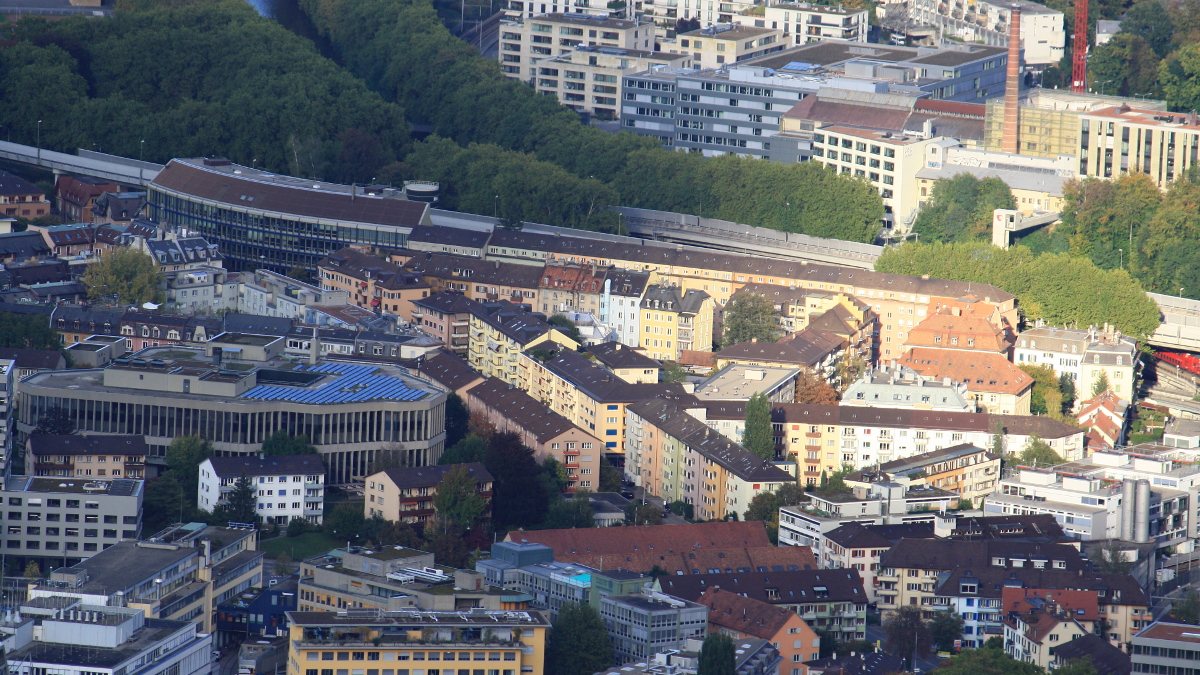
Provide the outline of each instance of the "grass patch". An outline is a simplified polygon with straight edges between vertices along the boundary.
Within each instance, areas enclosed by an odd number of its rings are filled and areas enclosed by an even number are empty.
[[[298,561],[311,556],[327,552],[346,543],[337,541],[331,536],[322,532],[311,532],[295,537],[289,537],[283,536],[262,542],[257,547],[264,552],[267,557],[275,558],[281,553],[286,552],[293,560]]]
[[[170,350],[166,351],[160,352],[154,354],[153,358],[188,359],[197,358],[197,352],[180,350]]]

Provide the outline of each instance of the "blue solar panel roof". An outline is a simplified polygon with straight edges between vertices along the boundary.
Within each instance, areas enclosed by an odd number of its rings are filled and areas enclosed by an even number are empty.
[[[242,398],[265,400],[274,400],[313,404],[359,402],[363,401],[382,400],[412,401],[422,399],[428,392],[408,387],[400,378],[375,374],[378,370],[377,366],[339,363],[325,363],[303,369],[307,371],[339,375],[334,380],[313,389],[308,389],[289,386],[259,385],[242,394]]]

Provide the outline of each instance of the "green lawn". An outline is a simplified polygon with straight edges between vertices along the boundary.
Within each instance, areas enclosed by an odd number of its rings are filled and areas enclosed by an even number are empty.
[[[345,542],[338,542],[330,535],[320,532],[311,532],[295,537],[289,537],[283,536],[259,543],[259,548],[269,557],[274,558],[285,551],[295,562],[311,556],[327,552],[339,546],[344,546]]]

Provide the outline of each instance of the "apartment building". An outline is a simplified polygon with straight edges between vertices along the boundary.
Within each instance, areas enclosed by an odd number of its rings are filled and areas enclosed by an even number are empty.
[[[1054,651],[1057,646],[1095,632],[1096,625],[1099,621],[1097,592],[1091,591],[1057,591],[1046,589],[1008,588],[1002,593],[1001,608],[1004,614],[1004,650],[1013,659],[1048,669],[1055,660]],[[968,584],[970,579],[960,580],[960,584]]]
[[[614,330],[618,341],[630,347],[638,347],[640,343],[640,314],[638,306],[651,277],[650,272],[641,272],[610,266],[607,270],[601,295],[598,318]]]
[[[766,284],[848,294],[868,306],[879,317],[879,357],[898,357],[903,338],[898,337],[940,304],[971,296],[978,303],[995,307],[1010,325],[1017,325],[1016,298],[1008,293],[991,285],[882,273],[816,264],[763,259],[731,253],[700,251],[553,236],[528,232],[495,231],[488,245],[488,258],[525,261],[526,265],[547,260],[618,267],[641,272],[654,272],[659,283],[673,283],[683,289],[701,290],[711,295],[717,304],[723,306],[731,296],[747,284]]]
[[[855,473],[846,478],[847,485],[853,488],[867,489],[872,482],[895,481],[903,477],[915,484],[953,491],[973,503],[995,491],[1000,475],[1001,457],[985,449],[969,444],[961,444],[880,464],[874,468]]]
[[[618,95],[623,76],[663,67],[691,69],[693,57],[689,54],[676,54],[659,51],[608,46],[581,46],[564,53],[537,61],[537,76],[533,83],[538,92],[556,96],[560,103],[573,110],[607,120],[620,118],[622,109]]]
[[[829,41],[866,43],[869,26],[868,10],[843,6],[819,5],[803,2],[776,2],[766,4],[764,10],[764,24],[771,29],[782,29],[785,43],[799,45],[814,42]]]
[[[470,257],[431,253],[410,258],[405,264],[407,269],[421,274],[434,292],[448,291],[461,293],[467,298],[481,303],[502,300],[533,305],[536,301],[541,270],[532,266],[492,261],[485,261]]]
[[[1168,672],[1172,669],[1185,672],[1194,669],[1193,657],[1200,649],[1200,639],[1192,625],[1165,621],[1157,621],[1150,624],[1132,638],[1130,655],[1133,673],[1142,674]]]
[[[702,639],[708,632],[709,607],[649,589],[643,589],[641,593],[601,597],[598,609],[607,629],[617,663],[644,661],[665,650],[683,646],[689,639]],[[656,627],[652,631],[645,627]]]
[[[539,298],[533,305],[540,312],[548,316],[564,312],[599,313],[600,296],[603,290],[604,270],[576,265],[548,264],[543,269],[542,277],[539,281]]]
[[[946,539],[903,539],[882,555],[878,577],[879,587],[876,591],[879,607],[887,614],[903,606],[919,606],[927,617],[939,609],[936,601],[939,576],[959,569],[980,572],[986,569],[1004,570],[1008,573],[1025,568],[1037,570],[1062,570],[1078,576],[1087,569],[1087,562],[1076,548],[1068,544],[1005,540],[965,541]]]
[[[599,15],[578,12],[526,11],[527,16],[516,20],[502,21],[499,28],[500,36],[498,53],[502,71],[509,77],[534,84],[538,75],[539,62],[546,58],[571,53],[576,47],[617,48],[650,52],[655,48],[656,28],[654,22],[640,16],[635,20],[610,18],[607,12]],[[591,87],[592,92],[599,93],[612,101],[601,104],[606,108],[615,109],[620,77],[610,74],[615,79],[601,83],[606,89],[598,91]]]
[[[1076,157],[1081,129],[1080,115],[1099,110],[1127,105],[1162,113],[1166,111],[1166,102],[1149,99],[1128,98],[1091,92],[1078,93],[1062,90],[1035,88],[1023,92],[1019,100],[1021,129],[1019,140],[1020,155],[1053,159],[1066,155],[1071,157],[1071,173],[1078,168]],[[984,148],[990,151],[1000,151],[1002,147],[1003,123],[1003,98],[996,98],[987,102]]]
[[[485,517],[490,517],[490,510],[494,487],[494,479],[481,463],[475,462],[469,464],[395,468],[372,474],[366,479],[367,496],[364,502],[364,518],[379,516],[389,521],[413,524],[421,524],[437,515],[434,499],[447,473],[458,467],[465,468],[469,476],[476,480],[475,493],[487,502]]]
[[[881,557],[900,539],[933,539],[936,531],[931,523],[912,523],[893,525],[866,525],[856,522],[849,522],[823,534],[818,541],[818,560],[822,569],[856,569],[862,577],[865,589],[871,601],[876,601],[877,577]]]
[[[996,556],[992,561],[975,561],[959,565],[941,577],[930,605],[932,611],[950,611],[960,615],[964,621],[962,639],[964,648],[981,647],[990,637],[1006,635],[1006,618],[1014,612],[1028,613],[1029,605],[1025,595],[1036,602],[1051,602],[1072,595],[1088,605],[1083,618],[1088,619],[1089,633],[1098,634],[1107,644],[1127,646],[1131,638],[1153,620],[1149,599],[1132,576],[1125,574],[1107,574],[1047,568],[1045,557],[1009,553],[1009,557]],[[1041,643],[1055,650],[1054,656],[1042,649],[1039,658],[1047,659],[1057,655],[1058,647],[1066,642],[1060,632],[1060,639]],[[1005,642],[1007,646],[1024,642],[1023,627]],[[1024,644],[1024,654],[1031,654],[1033,645]],[[1091,609],[1091,602],[1096,602],[1096,610]],[[915,578],[925,582],[924,576]]]
[[[307,666],[320,664],[328,653],[330,660],[351,660],[352,656],[361,653],[365,661],[388,662],[404,662],[424,666],[431,661],[485,661],[502,675],[544,675],[546,636],[550,623],[540,612],[487,610],[471,612],[448,611],[387,613],[365,611],[353,613],[329,611],[299,611],[287,613],[290,634],[286,675],[314,675]],[[398,641],[384,638],[401,637]]]
[[[418,275],[405,270],[399,266],[354,248],[344,248],[316,263],[322,290],[344,292],[349,303],[375,311],[400,316],[409,316],[411,312],[411,301],[430,295],[430,286]]]
[[[254,315],[299,319],[304,317],[306,308],[314,306],[337,306],[347,304],[352,290],[347,288],[351,284],[338,282],[342,288],[327,288],[302,282],[266,269],[261,269],[251,272],[243,272],[238,277],[238,290],[237,309]]]
[[[243,476],[249,479],[256,494],[256,514],[264,522],[286,526],[291,520],[298,519],[317,524],[322,522],[324,507],[325,469],[319,455],[308,455],[257,457],[215,457],[207,459],[200,464],[197,503],[197,509],[211,513],[227,499]]]
[[[11,217],[19,217],[31,219],[50,214],[51,205],[47,198],[46,194],[33,184],[15,175],[5,171],[0,171],[0,215]]]
[[[876,369],[869,370],[848,386],[842,396],[841,405],[921,410],[933,410],[949,412],[976,412],[975,402],[968,398],[965,384],[941,381],[927,381],[915,372],[905,367],[884,365]]]
[[[339,611],[343,612],[460,611],[496,610],[502,608],[503,594],[484,586],[482,575],[469,571],[435,566],[433,553],[399,546],[384,546],[373,548],[357,547],[341,548],[303,560],[300,565],[296,607],[300,612]]]
[[[647,287],[640,304],[641,314],[642,346],[651,358],[661,361],[678,361],[681,350],[711,350],[713,343],[713,322],[714,304],[711,296],[702,290],[686,289],[671,285],[657,284]]]
[[[708,608],[709,632],[726,634],[735,640],[758,638],[774,645],[779,650],[781,659],[780,668],[781,673],[790,672],[794,675],[803,675],[805,668],[803,663],[814,660],[819,656],[820,638],[796,612],[713,587],[705,590],[697,601]]]
[[[13,675],[33,675],[50,672],[66,675],[117,675],[128,672],[138,672],[147,675],[208,675],[212,667],[213,636],[205,633],[195,623],[148,618],[141,610],[100,606],[70,600],[49,605],[33,602],[18,609],[24,616],[6,644]]]
[[[844,339],[832,333],[814,327],[810,327],[798,332],[789,334],[775,342],[750,341],[727,346],[715,353],[716,368],[723,368],[731,364],[739,364],[744,366],[786,368],[804,370],[832,382],[837,382],[836,364],[844,355],[848,346]]]
[[[1189,113],[1171,113],[1123,103],[1118,107],[1108,107],[1081,114],[1078,143],[1073,153],[1078,158],[1080,175],[1107,178],[1134,173],[1146,174],[1162,189],[1186,172],[1200,158],[1200,118]]]
[[[156,534],[145,542],[123,541],[69,567],[59,567],[49,574],[48,580],[29,588],[29,599],[67,596],[87,604],[143,610],[148,618],[195,622],[201,632],[212,633],[217,605],[263,582],[262,569],[263,553],[256,549],[256,529],[207,526],[202,523],[177,524]]]
[[[782,30],[751,26],[736,22],[714,24],[689,32],[679,34],[676,39],[681,53],[692,53],[694,69],[709,69],[737,63],[779,51],[785,48]]]
[[[539,465],[546,457],[552,457],[564,466],[567,476],[567,492],[581,489],[596,492],[600,484],[600,469],[604,444],[597,436],[581,428],[520,389],[495,378],[490,378],[470,389],[465,399],[470,410],[488,422],[499,433],[516,433],[524,445],[532,450]]]
[[[470,309],[475,303],[459,291],[443,291],[420,299],[413,301],[410,317],[411,323],[421,331],[441,340],[446,349],[459,356],[466,356],[469,346]]]
[[[995,431],[999,430],[1002,436],[1001,442],[1009,453],[1020,453],[1035,435],[1067,460],[1082,459],[1084,448],[1084,431],[1073,426],[1045,417],[877,408],[845,405],[831,406],[791,403],[774,405],[772,414],[777,443],[784,447],[779,451],[798,462],[803,484],[816,485],[822,472],[834,472],[847,465],[860,469],[964,443],[983,448],[993,448]]]
[[[34,475],[42,477],[76,477],[88,480],[107,480],[117,478],[145,479],[145,465],[148,449],[144,437],[120,435],[33,435],[26,440],[26,451],[32,456]]]
[[[606,342],[587,347],[586,352],[592,356],[602,367],[626,382],[634,384],[643,383],[658,383],[661,364],[645,355],[645,350],[639,347],[629,347],[619,342]]]
[[[627,409],[625,475],[649,493],[667,502],[682,501],[695,505],[697,516],[703,519],[722,518],[731,513],[742,515],[756,495],[777,490],[783,485],[796,482],[795,476],[743,448],[689,414],[687,409],[663,398],[631,404]]]
[[[560,349],[551,357],[544,360],[530,353],[522,353],[519,370],[524,379],[517,385],[533,397],[581,428],[604,441],[605,453],[625,453],[624,445],[627,439],[626,422],[626,409],[629,404],[661,397],[692,399],[681,384],[659,383],[630,384],[570,349]]]
[[[471,230],[445,226],[431,225],[420,225],[413,228],[409,236],[406,248],[413,251],[421,251],[482,258],[491,232]]]
[[[7,508],[5,553],[23,566],[26,562],[37,562],[42,569],[50,569],[62,565],[64,561],[80,562],[122,541],[137,540],[141,533],[142,508],[144,481],[125,478],[105,479],[81,478],[65,482],[59,478],[40,478],[28,476],[12,476],[6,480],[0,494]]]
[[[1006,415],[1029,415],[1034,382],[1033,378],[1020,369],[1017,365],[996,353],[920,347],[913,347],[898,361],[899,365],[917,372],[923,377],[931,380],[964,384],[966,388],[966,396],[983,412]]]
[[[917,22],[939,28],[943,37],[949,37],[966,42],[974,42],[999,47],[1007,46],[1009,28],[1015,9],[1019,9],[1021,45],[1024,63],[1029,67],[1039,71],[1060,61],[1063,56],[1066,37],[1063,12],[1026,0],[1009,3],[990,1],[963,2],[959,0],[947,3],[930,0],[916,0],[908,9],[909,18]]]
[[[904,345],[905,350],[920,347],[948,350],[961,350],[991,354],[998,354],[1006,358],[1010,358],[1016,334],[1006,325],[992,322],[1000,317],[994,313],[991,318],[962,312],[958,307],[940,308],[910,329]]]
[[[542,349],[556,349],[560,346],[575,350],[579,345],[559,329],[552,326],[545,321],[543,315],[530,312],[528,305],[518,305],[505,301],[483,302],[470,308],[468,361],[473,368],[487,377],[496,377],[510,384],[521,385],[525,374],[518,372],[522,352],[536,347]]]
[[[831,632],[840,640],[848,641],[865,639],[867,598],[860,575],[854,570],[835,570],[803,569],[771,570],[762,569],[754,571],[715,572],[692,575],[664,575],[655,582],[655,589],[685,600],[698,601],[705,593],[717,588],[795,612],[814,630]]]
[[[1090,396],[1097,382],[1103,378],[1108,380],[1108,389],[1124,401],[1133,401],[1136,390],[1140,364],[1137,341],[1106,325],[1101,329],[1090,328],[1086,330],[1048,327],[1038,327],[1024,331],[1017,337],[1013,358],[1014,362],[1049,366],[1060,376],[1067,373],[1075,383],[1076,390],[1086,396]]]

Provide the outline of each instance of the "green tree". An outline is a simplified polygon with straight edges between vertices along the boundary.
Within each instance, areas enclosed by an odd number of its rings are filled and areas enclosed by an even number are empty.
[[[478,435],[470,434],[443,452],[439,460],[439,464],[463,464],[484,461],[488,444],[487,440]]]
[[[1172,21],[1164,4],[1158,0],[1147,0],[1132,4],[1121,23],[1119,33],[1138,36],[1148,44],[1157,56],[1163,57],[1171,50],[1174,28]]]
[[[960,615],[952,611],[945,610],[934,613],[929,625],[931,640],[939,651],[954,651],[954,642],[962,638],[963,621]]]
[[[257,513],[257,499],[256,490],[251,479],[243,473],[236,481],[233,489],[224,502],[217,507],[220,511],[220,517],[228,522],[245,523],[257,523],[260,519]]]
[[[283,576],[289,576],[296,570],[294,570],[292,558],[285,552],[281,552],[276,558],[274,568],[276,575]]]
[[[582,489],[576,491],[569,500],[556,497],[548,509],[545,525],[548,529],[590,528],[595,526],[592,508],[589,497],[589,491]]]
[[[366,540],[364,534],[368,531],[362,505],[358,503],[343,502],[337,505],[331,511],[327,512],[323,520],[323,529],[337,541],[359,543]]]
[[[592,605],[585,603],[566,603],[560,609],[548,633],[546,652],[546,671],[558,675],[592,675],[613,666],[613,650],[608,638],[608,631],[599,613]]]
[[[622,472],[610,463],[607,458],[602,456],[600,462],[599,492],[620,492],[622,485]]]
[[[964,650],[939,664],[938,669],[939,675],[944,671],[946,675],[1045,675],[1045,670],[1034,664],[1013,659],[1003,651],[1003,639],[999,636],[992,636],[984,648]]]
[[[199,466],[207,459],[213,456],[213,448],[209,441],[198,436],[179,436],[174,439],[168,448],[165,459],[169,470],[188,495],[195,495],[197,490]]]
[[[261,451],[264,456],[275,456],[296,455],[317,454],[317,449],[310,444],[307,435],[290,435],[285,430],[280,429],[264,440]]]
[[[1100,376],[1093,382],[1092,391],[1092,395],[1097,396],[1111,389],[1111,386],[1106,371],[1100,370]]]
[[[162,278],[157,265],[151,257],[134,248],[118,247],[103,253],[99,260],[87,266],[82,279],[90,299],[96,301],[115,296],[118,303],[140,305],[147,302],[162,303],[165,295],[161,288]]]
[[[660,509],[652,504],[647,503],[645,504],[635,501],[626,506],[625,511],[625,523],[628,525],[662,525],[662,513]]]
[[[717,632],[708,634],[704,639],[698,659],[697,675],[734,675],[736,670],[735,645],[731,637],[724,633]]]
[[[820,375],[807,368],[802,368],[799,373],[796,385],[795,399],[798,403],[822,405],[836,405],[840,399],[839,393]],[[844,382],[847,386],[850,382]]]
[[[434,554],[437,564],[461,569],[465,564],[470,552],[460,531],[441,522],[440,517],[426,523],[425,530],[426,539],[425,548]]]
[[[1076,389],[1074,381],[1069,373],[1063,373],[1059,378],[1059,389],[1062,395],[1063,403],[1063,411],[1073,410],[1076,396]]]
[[[462,398],[457,393],[451,392],[447,395],[446,410],[446,439],[443,447],[451,448],[465,438],[469,432],[469,424],[470,412]]]
[[[686,381],[689,373],[680,365],[676,362],[670,361],[663,364],[663,368],[660,371],[660,381],[664,383],[681,383]]]
[[[45,316],[32,314],[21,314],[10,312],[0,312],[0,347],[7,348],[53,350],[62,350],[62,344],[58,335],[50,326],[49,322]]]
[[[1172,607],[1172,615],[1173,619],[1180,623],[1196,625],[1200,623],[1200,597],[1195,589],[1189,589],[1182,598],[1173,602]]]
[[[742,445],[748,450],[768,461],[772,460],[775,455],[775,444],[773,428],[771,420],[771,404],[765,393],[752,394],[747,403],[745,409],[746,418],[745,427],[742,439]]]
[[[40,567],[36,561],[30,560],[26,566],[23,575],[27,580],[35,580],[40,579],[42,575]]]
[[[844,478],[854,472],[853,466],[845,465],[840,470],[827,475],[824,471],[822,472],[821,483],[815,491],[819,496],[828,497],[850,492],[850,488],[844,483]]]
[[[433,505],[438,515],[438,520],[446,527],[451,528],[458,533],[470,530],[478,524],[486,513],[487,503],[477,492],[478,481],[464,466],[460,465],[453,468],[445,474],[433,499]]]
[[[1018,462],[1027,466],[1045,467],[1058,465],[1064,462],[1063,458],[1043,440],[1036,435],[1032,435],[1027,445],[1017,457]]]
[[[1159,69],[1159,83],[1170,106],[1176,110],[1189,110],[1200,109],[1200,43],[1193,42],[1182,47],[1161,62]]]
[[[183,521],[190,505],[195,500],[194,491],[189,498],[173,471],[168,471],[166,474],[146,482],[143,500],[143,533],[150,536],[179,521]]]
[[[919,656],[927,655],[934,644],[929,623],[921,619],[921,608],[916,606],[903,606],[893,613],[883,624],[887,652],[910,660],[914,655]]]
[[[1125,96],[1149,93],[1159,97],[1158,75],[1161,58],[1142,36],[1121,31],[1114,36],[1106,43],[1095,47],[1088,55],[1088,71],[1089,86],[1098,91]]]
[[[927,205],[920,213],[914,225],[914,230],[919,232],[923,241],[989,241],[994,209],[1015,209],[1016,203],[1010,189],[1001,179],[993,177],[980,180],[970,173],[962,172],[949,179],[939,180],[934,185]]]
[[[1031,413],[1037,415],[1047,415],[1057,420],[1063,420],[1064,404],[1064,395],[1060,387],[1060,378],[1049,365],[1018,364],[1021,370],[1031,377],[1034,381],[1034,385],[1031,395]]]
[[[548,505],[547,494],[539,477],[542,471],[534,459],[532,450],[523,445],[516,433],[496,433],[488,442],[484,463],[494,479],[493,518],[497,528],[533,527],[542,522]]]
[[[774,303],[763,295],[749,292],[742,292],[734,295],[725,306],[723,314],[723,346],[752,341],[773,342],[779,339],[782,333]]]
[[[70,435],[75,433],[76,429],[74,418],[67,409],[57,405],[53,405],[46,409],[39,417],[32,435]]]
[[[580,333],[575,323],[562,314],[555,314],[547,319],[547,323],[559,329],[565,335],[577,343],[581,341]]]

